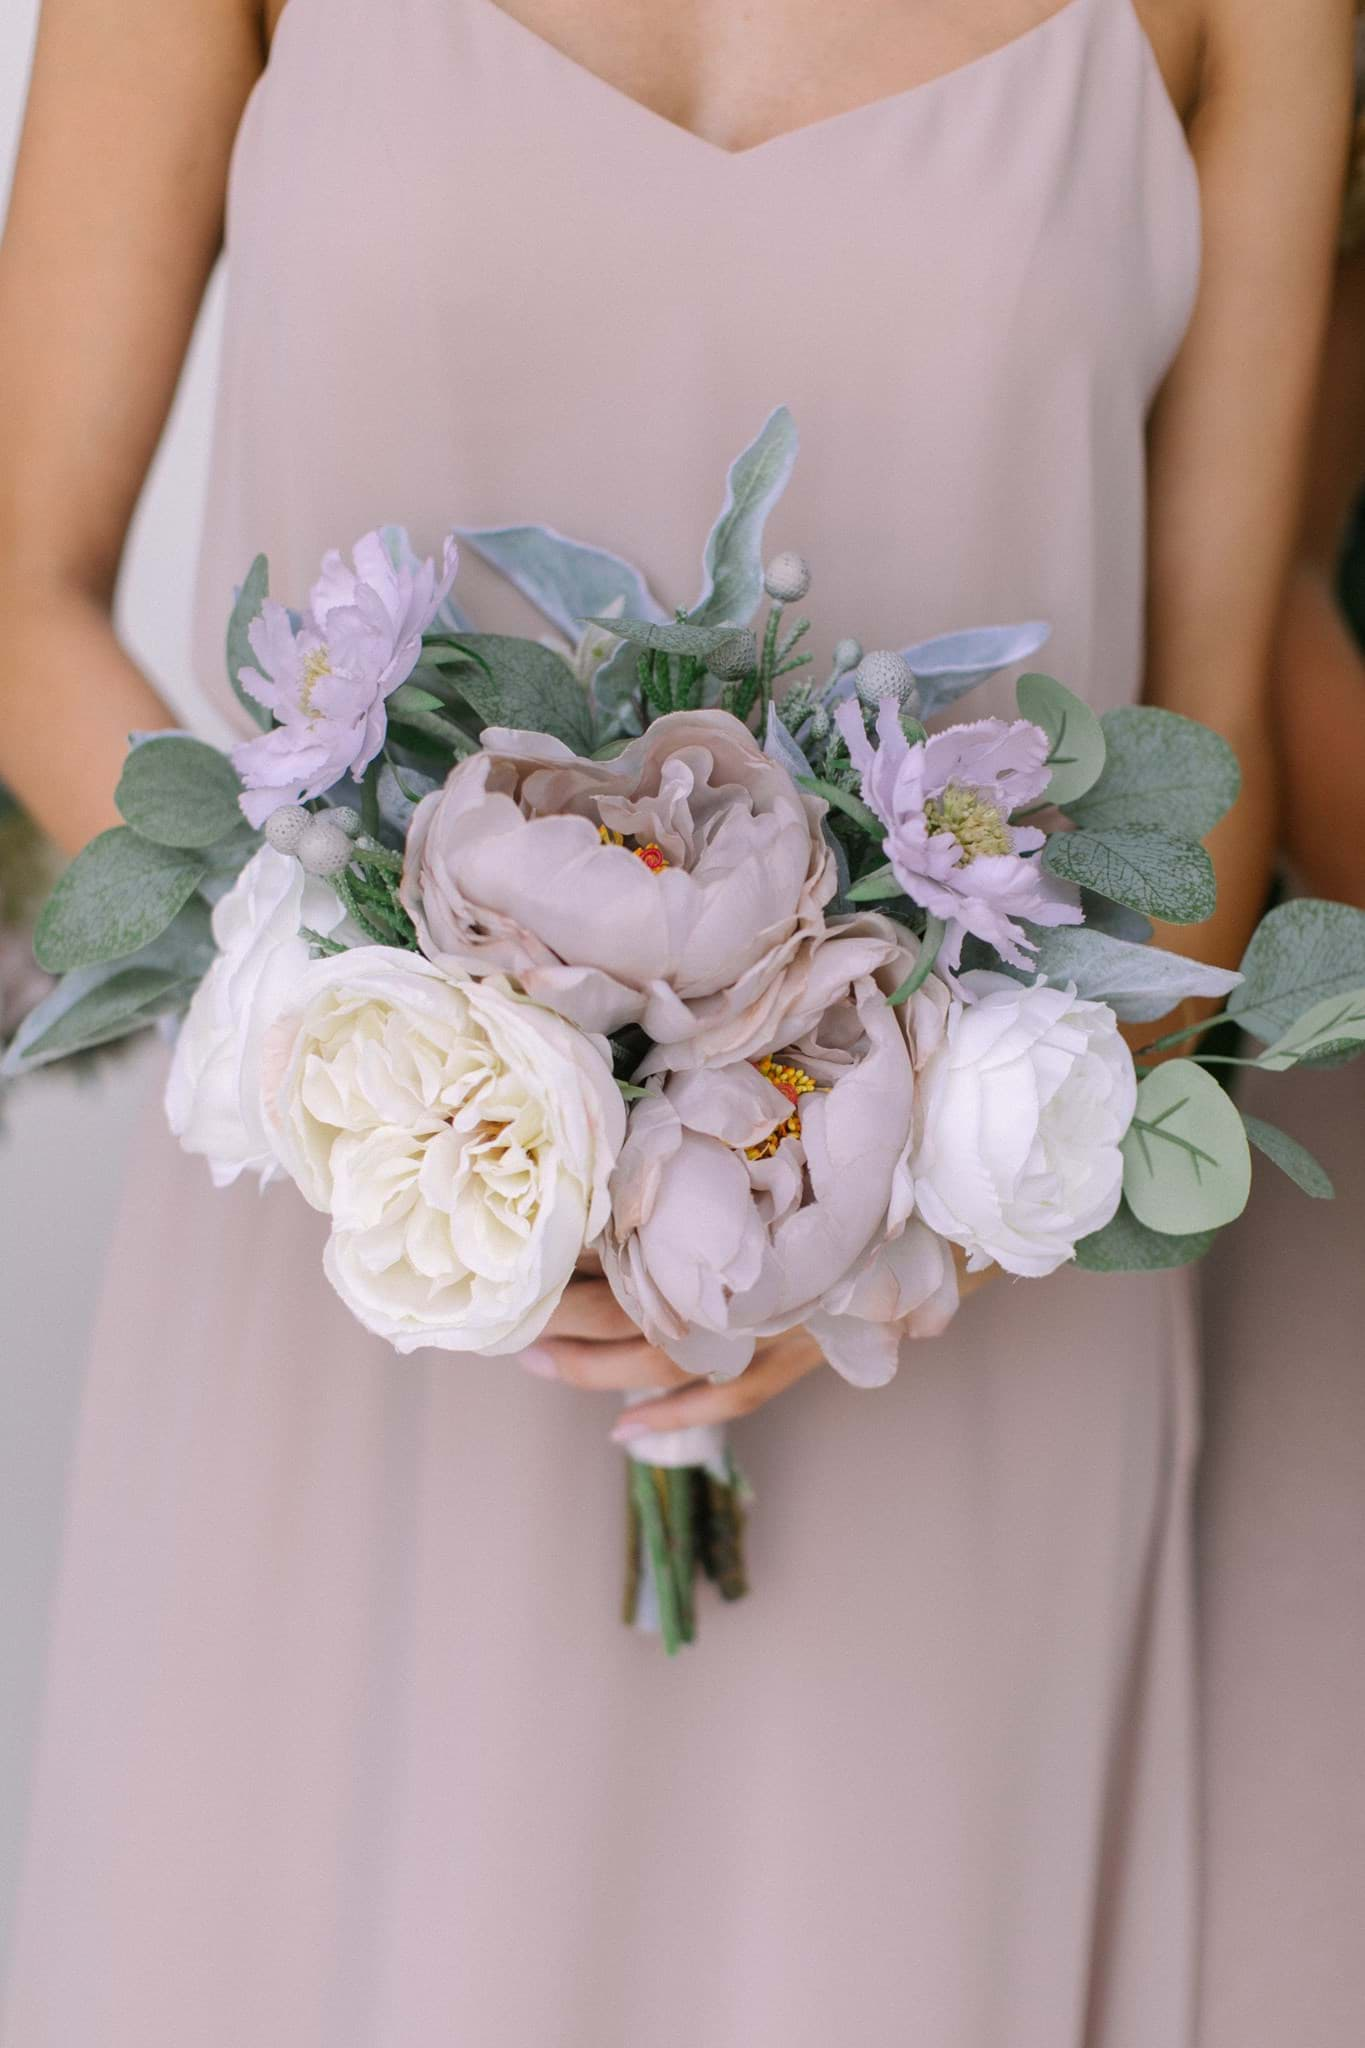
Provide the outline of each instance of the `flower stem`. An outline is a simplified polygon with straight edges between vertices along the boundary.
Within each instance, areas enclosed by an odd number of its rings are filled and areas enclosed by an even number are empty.
[[[681,1618],[678,1609],[677,1586],[672,1567],[663,1512],[656,1486],[653,1469],[632,1458],[630,1462],[632,1495],[638,1515],[658,1604],[661,1634],[665,1650],[670,1656],[676,1653],[683,1639]]]
[[[932,972],[945,936],[946,928],[944,921],[928,913],[923,936],[920,942],[920,953],[915,966],[905,980],[888,999],[889,1005],[895,1007],[903,1003],[920,988]]]

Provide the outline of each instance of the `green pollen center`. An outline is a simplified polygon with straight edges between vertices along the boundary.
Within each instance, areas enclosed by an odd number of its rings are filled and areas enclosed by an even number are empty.
[[[301,706],[307,715],[313,716],[312,694],[317,683],[325,676],[332,673],[326,648],[317,648],[306,657],[300,695]]]
[[[948,784],[940,798],[926,801],[924,816],[930,834],[948,832],[956,839],[961,849],[960,866],[983,856],[1007,855],[1011,850],[1011,839],[1007,822],[996,805],[980,793],[956,784]]]

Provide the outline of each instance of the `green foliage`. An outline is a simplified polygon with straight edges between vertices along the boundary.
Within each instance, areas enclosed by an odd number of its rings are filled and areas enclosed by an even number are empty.
[[[125,820],[145,839],[169,848],[202,849],[224,839],[244,823],[238,800],[241,786],[228,758],[217,749],[183,734],[149,738],[130,750],[116,792],[116,803]]]
[[[185,1006],[212,959],[214,951],[208,909],[200,900],[192,897],[169,928],[154,942],[127,960],[94,964],[69,972],[23,1021],[0,1067],[0,1073],[8,1078],[56,1060],[122,1038]]]
[[[1079,1242],[1076,1248],[1076,1264],[1085,1270],[1101,1273],[1128,1271],[1147,1272],[1179,1268],[1202,1259],[1213,1245],[1215,1234],[1212,1230],[1181,1234],[1153,1231],[1140,1221],[1123,1201],[1113,1219],[1104,1228]]]
[[[1051,872],[1153,918],[1177,924],[1201,923],[1212,914],[1217,896],[1212,863],[1202,846],[1152,827],[1127,827],[1093,831],[1085,829],[1052,835],[1043,852],[1044,863]]]
[[[259,615],[268,592],[268,563],[265,555],[258,555],[252,565],[235,601],[229,620],[226,642],[226,660],[230,685],[237,699],[259,727],[268,731],[273,723],[270,711],[246,691],[238,679],[242,668],[260,669],[249,640],[249,628]]]
[[[1265,1042],[1274,1042],[1290,1031],[1313,1007],[1330,997],[1350,995],[1365,986],[1365,913],[1346,905],[1311,899],[1293,899],[1277,906],[1262,919],[1241,962],[1242,983],[1229,998],[1228,1008],[1243,1028]]]
[[[1090,787],[1104,770],[1107,742],[1099,719],[1089,706],[1049,675],[1027,674],[1018,679],[1017,700],[1020,716],[1041,727],[1050,740],[1049,763],[1052,773],[1043,801],[1066,809]]]
[[[747,624],[762,596],[762,547],[767,516],[788,483],[797,451],[797,433],[790,411],[783,405],[772,412],[754,442],[742,452],[729,469],[724,506],[707,540],[703,564],[705,582],[702,594],[688,617],[695,624]]]
[[[922,718],[930,719],[996,673],[1033,657],[1050,637],[1050,628],[1040,620],[1013,625],[969,629],[938,636],[899,649],[916,680],[916,706]]]
[[[201,854],[154,845],[125,825],[100,833],[74,860],[60,878],[39,919],[33,947],[40,965],[54,973],[132,956],[160,935],[171,923],[203,880],[207,866]]]
[[[1216,1229],[1233,1220],[1245,1206],[1250,1187],[1251,1163],[1246,1132],[1229,1095],[1204,1068],[1179,1058],[1158,1067],[1139,1084],[1135,1117],[1124,1140],[1124,1197],[1138,1220],[1156,1231],[1178,1235]]]
[[[469,634],[459,644],[472,658],[469,664],[453,672],[450,680],[485,727],[499,725],[542,732],[559,739],[579,754],[591,754],[593,743],[592,717],[586,694],[568,664],[553,650],[536,642],[507,635]]]
[[[614,553],[574,541],[543,525],[459,530],[459,540],[513,584],[569,640],[576,644],[584,622],[616,605],[632,617],[662,619],[663,615],[638,570]]]
[[[833,783],[813,776],[796,777],[802,788],[824,800],[851,820],[869,837],[880,844],[886,839],[886,829],[879,818],[860,799]]]
[[[1330,1177],[1310,1152],[1298,1141],[1274,1125],[1243,1111],[1242,1118],[1250,1142],[1285,1173],[1304,1193],[1315,1199],[1331,1199],[1335,1193]]]
[[[1155,707],[1127,706],[1108,712],[1101,720],[1106,749],[1103,774],[1082,796],[1067,806],[1075,823],[1091,830],[1156,826],[1180,839],[1203,840],[1235,802],[1240,788],[1240,770],[1234,752],[1220,736],[1194,720]]]
[[[1038,944],[1033,971],[1056,983],[1074,982],[1079,996],[1108,1003],[1123,1021],[1150,1021],[1164,1016],[1179,1002],[1191,997],[1223,997],[1239,982],[1234,972],[1205,965],[1149,944],[1130,943],[1085,926],[1046,928],[1029,926],[1029,937]]]
[[[635,618],[589,617],[586,622],[599,626],[639,649],[674,655],[691,655],[703,661],[736,635],[733,626],[698,625],[684,621],[657,622]]]

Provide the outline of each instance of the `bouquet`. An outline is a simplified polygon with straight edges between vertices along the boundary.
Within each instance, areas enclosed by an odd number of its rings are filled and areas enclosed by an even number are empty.
[[[942,1330],[958,1305],[959,1266],[1041,1278],[1071,1260],[1096,1271],[1177,1266],[1199,1257],[1247,1202],[1253,1147],[1316,1197],[1332,1192],[1324,1171],[1290,1136],[1240,1112],[1213,1068],[1334,1063],[1365,1047],[1365,915],[1329,902],[1288,902],[1268,913],[1235,973],[1154,946],[1151,920],[1197,924],[1213,911],[1214,873],[1201,841],[1238,795],[1238,764],[1217,735],[1174,713],[1129,707],[1098,717],[1055,679],[1023,673],[1014,717],[945,724],[942,713],[991,673],[1027,663],[1048,636],[1042,624],[977,629],[884,651],[842,639],[823,674],[804,648],[809,566],[791,551],[763,560],[763,524],[792,470],[796,431],[780,408],[732,466],[694,604],[669,610],[625,559],[536,525],[458,532],[428,561],[393,527],[327,557],[301,614],[271,595],[262,558],[239,590],[227,635],[229,678],[260,730],[227,756],[183,733],[135,737],[117,793],[124,824],[98,836],[63,874],[37,926],[37,958],[60,981],[22,1026],[4,1062],[11,1075],[178,1017],[166,1102],[170,1126],[218,1182],[284,1178],[329,1219],[325,1274],[362,1324],[394,1346],[516,1356],[536,1341],[582,1260],[595,1257],[632,1322],[689,1375],[742,1375],[759,1340],[804,1325],[838,1373],[860,1388],[888,1381],[906,1337]],[[675,1646],[693,1636],[697,1578],[742,1593],[745,1489],[723,1439],[693,1431],[631,1443],[627,1612]],[[475,631],[452,597],[459,545],[499,570],[547,619],[545,641]],[[1157,1038],[1134,1057],[1119,1027],[1159,1019],[1188,998],[1214,999],[1252,1049],[1213,1051],[1207,1024]]]

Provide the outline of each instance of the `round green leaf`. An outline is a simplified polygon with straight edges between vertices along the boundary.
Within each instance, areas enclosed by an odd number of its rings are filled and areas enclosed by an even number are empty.
[[[188,736],[168,735],[144,741],[130,751],[115,795],[122,816],[142,838],[167,847],[198,849],[215,844],[244,823],[239,804],[240,783],[227,757],[216,749]]]
[[[1207,1071],[1188,1060],[1173,1060],[1148,1075],[1139,1086],[1134,1119],[1124,1140],[1124,1197],[1138,1220],[1157,1232],[1180,1235],[1221,1228],[1242,1212],[1248,1198],[1251,1176],[1250,1150],[1241,1118],[1229,1095]]]
[[[1204,1258],[1215,1240],[1212,1230],[1181,1235],[1152,1231],[1135,1217],[1123,1201],[1109,1225],[1076,1244],[1076,1264],[1084,1270],[1107,1273],[1123,1271],[1155,1271],[1182,1267]]]
[[[1241,962],[1242,982],[1229,998],[1228,1008],[1245,1030],[1269,1043],[1289,1032],[1312,1007],[1330,997],[1347,995],[1365,986],[1365,913],[1348,905],[1312,899],[1293,899],[1275,907],[1262,919]]]
[[[1090,789],[1105,767],[1106,745],[1102,723],[1089,706],[1053,678],[1042,674],[1026,674],[1018,680],[1016,695],[1020,716],[1041,727],[1049,738],[1051,775],[1044,801],[1064,809]]]
[[[1180,838],[1201,841],[1231,807],[1240,790],[1241,774],[1235,753],[1219,735],[1195,721],[1158,707],[1126,706],[1106,713],[1101,721],[1107,748],[1103,774],[1073,806],[1073,820],[1089,829],[1155,825]]]
[[[1177,924],[1199,924],[1212,915],[1217,898],[1213,866],[1204,847],[1148,826],[1091,831],[1083,828],[1050,836],[1042,856],[1048,870],[1100,895],[1139,911],[1145,916]]]
[[[43,968],[55,973],[133,955],[166,929],[195,891],[206,872],[204,859],[195,854],[155,845],[125,826],[104,831],[77,856],[60,878],[39,919],[34,938],[34,953]]]
[[[1273,1071],[1282,1071],[1299,1064],[1329,1060],[1334,1064],[1365,1050],[1365,987],[1327,997],[1311,1007],[1259,1057],[1259,1065]]]

